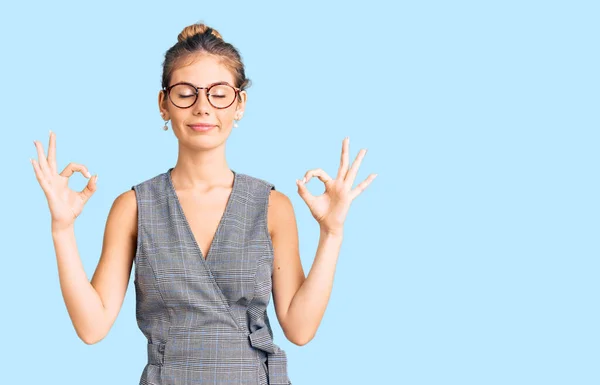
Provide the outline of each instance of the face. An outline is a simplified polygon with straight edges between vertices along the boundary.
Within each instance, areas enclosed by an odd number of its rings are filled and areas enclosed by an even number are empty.
[[[159,107],[163,120],[171,119],[171,125],[174,133],[181,143],[190,146],[214,147],[224,143],[231,131],[234,119],[240,120],[244,110],[247,97],[246,91],[241,91],[231,106],[221,109],[213,107],[209,102],[205,89],[201,89],[195,102],[190,108],[179,108],[170,101],[162,91],[159,92]],[[218,58],[206,55],[198,55],[191,64],[175,69],[172,74],[169,86],[181,82],[187,82],[199,87],[205,87],[213,83],[224,81],[235,87],[233,75],[227,68],[220,63]],[[194,130],[189,125],[205,123],[215,126],[207,131]]]

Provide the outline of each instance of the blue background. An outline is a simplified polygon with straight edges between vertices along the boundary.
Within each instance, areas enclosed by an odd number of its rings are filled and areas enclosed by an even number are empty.
[[[37,156],[32,140],[41,140],[47,149],[49,128],[56,132],[58,166],[61,171],[71,161],[85,164],[92,174],[99,173],[98,189],[75,224],[79,254],[90,280],[99,259],[107,215],[116,196],[175,165],[178,143],[171,130],[164,132],[157,104],[163,56],[184,27],[200,20],[215,28],[241,52],[251,82],[245,115],[228,140],[227,161],[232,169],[268,180],[292,199],[297,217],[303,267],[309,273],[320,231],[294,184],[308,169],[320,167],[335,177],[343,138],[350,135],[351,161],[362,147],[368,149],[355,183],[376,172],[380,175],[351,205],[329,306],[315,338],[302,348],[286,340],[278,323],[274,322],[275,342],[288,353],[290,379],[295,384],[600,384],[599,283],[599,101],[598,1],[526,1],[314,2],[123,2],[35,2],[3,4],[1,13],[3,137],[1,159],[5,167],[1,195],[3,217],[1,286],[2,298],[3,383],[136,384],[146,362],[146,341],[135,322],[135,295],[131,278],[123,307],[107,338],[90,347],[76,337],[60,292],[47,203],[28,158]],[[69,186],[81,190],[88,180],[76,173]],[[308,187],[316,195],[323,191],[322,183],[313,178]],[[276,321],[271,301],[268,315]]]

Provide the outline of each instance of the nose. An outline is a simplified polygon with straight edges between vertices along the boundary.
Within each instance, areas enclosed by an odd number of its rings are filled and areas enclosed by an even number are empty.
[[[208,112],[213,108],[208,99],[205,89],[200,89],[199,92],[198,97],[193,107],[192,108],[194,109],[194,113],[199,113],[203,114]]]

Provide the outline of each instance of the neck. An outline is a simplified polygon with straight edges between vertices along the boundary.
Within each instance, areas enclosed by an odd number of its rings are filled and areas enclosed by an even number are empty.
[[[234,175],[225,162],[218,165],[202,163],[198,164],[178,161],[171,172],[171,178],[180,190],[191,189],[211,189],[214,187],[231,187],[233,184]]]

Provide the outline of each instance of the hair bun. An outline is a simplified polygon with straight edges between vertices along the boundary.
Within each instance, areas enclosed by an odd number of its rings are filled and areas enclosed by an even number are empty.
[[[208,26],[203,23],[196,23],[185,27],[182,31],[178,36],[178,42],[180,42],[199,34],[203,34],[209,31],[216,37],[222,40],[222,36],[217,30],[212,28]]]

